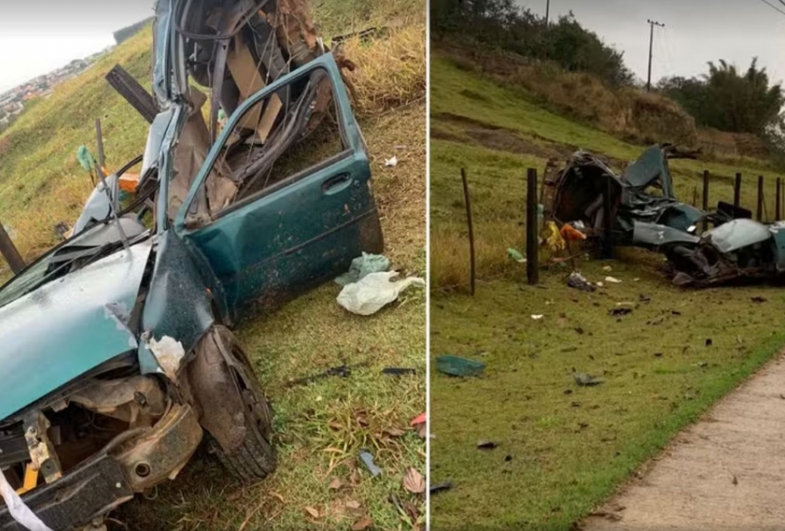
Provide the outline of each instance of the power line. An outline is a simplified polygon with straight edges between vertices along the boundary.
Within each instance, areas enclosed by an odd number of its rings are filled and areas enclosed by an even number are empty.
[[[759,0],[764,3],[781,14],[785,15],[785,11],[784,11],[768,1],[769,0]],[[783,4],[784,7],[785,5],[785,1],[783,0],[779,0],[779,2]]]

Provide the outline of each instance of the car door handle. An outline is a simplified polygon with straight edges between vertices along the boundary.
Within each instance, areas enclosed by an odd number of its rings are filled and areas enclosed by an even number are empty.
[[[346,173],[328,178],[322,185],[323,193],[330,195],[344,190],[350,186],[353,180],[350,174]]]

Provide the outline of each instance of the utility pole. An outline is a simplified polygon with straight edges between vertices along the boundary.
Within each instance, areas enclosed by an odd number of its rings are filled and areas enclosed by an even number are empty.
[[[546,0],[546,7],[545,20],[545,24],[546,28],[548,27],[549,23],[549,22],[550,0]]]
[[[663,27],[664,29],[665,24],[654,21],[650,19],[646,21],[650,24],[650,38],[649,55],[648,70],[647,87],[647,91],[651,91],[651,77],[652,67],[653,45],[653,36],[654,26]]]

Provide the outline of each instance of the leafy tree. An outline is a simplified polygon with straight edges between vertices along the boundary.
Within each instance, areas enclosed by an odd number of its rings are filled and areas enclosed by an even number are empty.
[[[725,131],[752,133],[758,135],[765,135],[782,121],[781,113],[785,104],[785,92],[780,84],[771,85],[765,68],[759,68],[755,57],[746,72],[739,72],[735,65],[730,64],[723,60],[708,63],[708,72],[700,77],[687,78],[675,77],[663,79],[657,86],[663,93],[680,103],[688,112],[694,116],[698,125],[710,127]]]
[[[554,61],[567,70],[588,72],[614,84],[632,84],[635,77],[624,63],[622,53],[604,44],[596,34],[583,28],[571,13],[546,26],[544,19],[532,13],[529,9],[518,6],[513,0],[431,0],[431,25],[434,38],[443,40],[472,39],[480,43],[510,51],[523,56]]]

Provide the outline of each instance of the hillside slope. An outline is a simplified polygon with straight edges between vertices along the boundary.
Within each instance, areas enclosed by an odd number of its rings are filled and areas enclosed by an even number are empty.
[[[473,190],[476,231],[481,235],[478,242],[478,273],[481,277],[501,274],[511,268],[504,251],[509,247],[521,247],[524,234],[518,225],[525,217],[525,173],[529,166],[542,172],[551,157],[563,162],[578,148],[605,155],[618,172],[647,146],[633,144],[551,112],[534,103],[528,93],[501,86],[436,53],[431,60],[431,123],[432,255],[432,286],[447,287],[466,279],[467,267],[462,257],[465,245],[458,236],[466,231],[459,168],[466,167]],[[676,196],[686,202],[692,202],[695,190],[701,191],[703,169],[711,173],[709,204],[714,205],[720,200],[731,200],[733,196],[733,179],[736,172],[743,173],[742,205],[754,209],[756,202],[756,177],[763,174],[766,187],[765,202],[768,215],[773,217],[775,178],[779,175],[762,163],[746,160],[735,166],[728,162],[689,160],[674,160],[670,165],[674,178]],[[494,197],[499,187],[505,190],[503,196]],[[659,142],[671,142],[672,138],[660,138]]]

